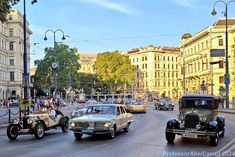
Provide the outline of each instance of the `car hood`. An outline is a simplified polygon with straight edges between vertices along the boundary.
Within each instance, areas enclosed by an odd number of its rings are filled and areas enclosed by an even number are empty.
[[[213,111],[208,109],[184,109],[183,116],[184,114],[184,118],[187,114],[193,113],[197,113],[196,114],[200,116],[198,117],[207,117],[208,120],[212,120],[213,118]]]
[[[116,115],[108,114],[85,114],[87,115],[83,115],[83,116],[72,119],[71,122],[75,122],[79,121],[84,122],[84,121],[91,122],[99,122],[106,121],[110,121],[116,117]]]

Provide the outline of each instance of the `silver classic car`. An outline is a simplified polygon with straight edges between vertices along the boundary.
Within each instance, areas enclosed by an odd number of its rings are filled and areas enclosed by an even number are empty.
[[[116,132],[122,130],[126,132],[128,132],[130,124],[133,122],[133,118],[131,113],[127,113],[126,110],[125,106],[120,104],[96,104],[94,105],[90,105],[87,110],[85,115],[75,118],[70,121],[70,128],[74,133],[74,135],[77,140],[81,139],[81,138],[83,134],[93,135],[100,134],[105,134],[109,135],[110,138],[115,138]]]

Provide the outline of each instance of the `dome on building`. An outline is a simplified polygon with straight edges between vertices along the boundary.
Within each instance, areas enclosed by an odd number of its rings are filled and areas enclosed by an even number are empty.
[[[182,35],[181,39],[187,39],[192,37],[193,36],[189,33],[186,33]]]

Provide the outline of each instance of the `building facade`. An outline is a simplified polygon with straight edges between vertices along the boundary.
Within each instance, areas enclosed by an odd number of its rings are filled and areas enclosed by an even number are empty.
[[[8,21],[4,23],[0,22],[0,100],[11,98],[17,98],[21,96],[22,96],[23,91],[22,84],[23,62],[24,41],[23,36],[23,17],[21,13],[17,10],[13,8],[7,16]],[[28,57],[27,62],[28,72],[30,68],[30,60],[29,56],[30,48],[30,36],[32,33],[28,27],[30,23],[27,23],[27,51]]]
[[[225,92],[221,89],[225,88],[224,80],[225,70],[225,57],[218,54],[213,54],[213,57],[211,57],[210,52],[211,49],[225,49],[225,19],[220,19],[213,24],[213,25],[208,27],[193,35],[187,33],[182,36],[180,48],[181,48],[181,55],[183,67],[183,72],[182,74],[186,77],[182,77],[182,84],[186,83],[184,91],[187,93],[193,93],[202,91],[201,87],[204,81],[205,88],[203,92],[210,94],[218,95],[222,92]],[[228,46],[229,62],[230,84],[229,94],[230,96],[230,102],[232,99],[232,97],[235,97],[235,44],[235,19],[230,18],[232,19],[228,19]],[[219,55],[216,57],[214,56]]]
[[[97,54],[81,53],[83,54],[79,54],[79,59],[78,61],[81,67],[80,66],[79,72],[81,73],[90,74],[94,74],[95,72],[93,67],[94,61],[95,63]]]
[[[161,94],[165,93],[165,95],[170,97],[176,99],[181,95],[180,72],[181,66],[180,53],[180,49],[176,47],[167,47],[161,46],[157,47],[150,45],[143,48],[135,48],[128,52],[130,59],[132,64],[136,66],[136,71],[135,84],[134,88],[137,93],[156,92],[159,97]]]

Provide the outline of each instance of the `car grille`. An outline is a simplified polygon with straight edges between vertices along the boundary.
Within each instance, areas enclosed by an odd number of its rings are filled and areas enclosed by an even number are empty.
[[[29,127],[32,125],[28,124],[27,119],[28,121],[28,117],[23,117],[23,127],[24,129],[29,128],[31,128]]]
[[[77,127],[81,129],[94,128],[103,128],[104,126],[104,122],[77,122],[79,123],[75,123],[75,127]]]
[[[191,114],[187,114],[185,117],[185,128],[196,128],[196,125],[199,124],[199,116],[198,115],[194,113],[189,113]]]

